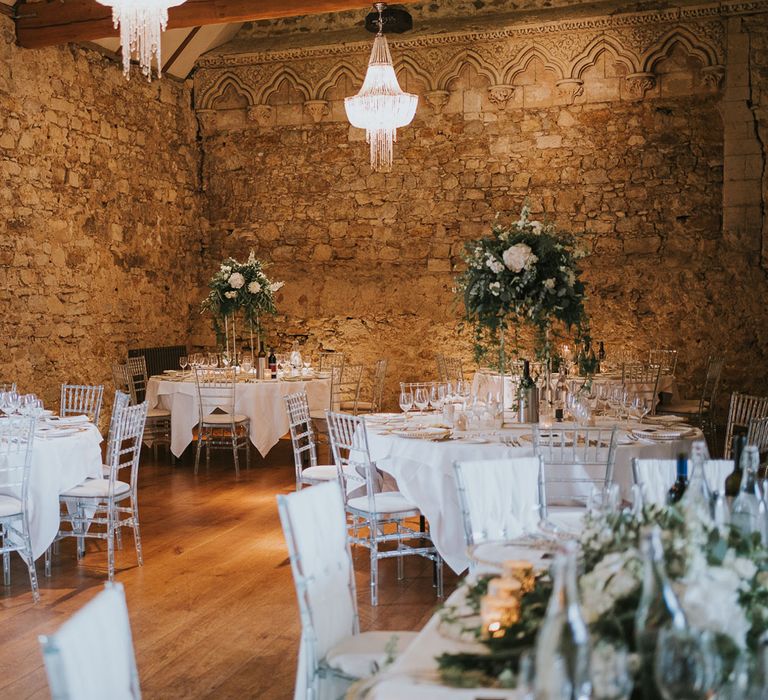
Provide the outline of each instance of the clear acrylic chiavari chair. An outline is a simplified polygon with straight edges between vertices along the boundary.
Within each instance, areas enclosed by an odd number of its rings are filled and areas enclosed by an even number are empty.
[[[674,349],[663,349],[657,348],[649,351],[648,364],[653,366],[657,366],[661,369],[661,374],[673,376],[675,375],[678,358],[678,351]]]
[[[60,409],[61,417],[77,415],[86,415],[91,422],[97,425],[101,409],[103,397],[103,385],[88,386],[84,385],[69,385],[65,384],[61,386]]]
[[[633,363],[624,363],[622,367],[622,381],[627,391],[633,394],[638,395],[648,402],[650,415],[654,415],[659,398],[658,389],[662,368],[660,364]]]
[[[302,629],[298,668],[294,698],[311,700],[344,697],[347,689],[354,681],[369,677],[384,666],[392,655],[405,648],[415,639],[415,632],[383,631],[360,632],[354,569],[348,536],[343,494],[338,482],[328,482],[300,492],[278,497],[278,509],[288,549],[298,601]]]
[[[3,558],[4,586],[10,586],[10,554],[17,551],[27,565],[34,601],[39,602],[38,583],[29,529],[29,512],[28,491],[36,418],[32,416],[10,416],[0,421],[0,532],[2,536],[0,548]]]
[[[757,418],[750,420],[747,433],[747,444],[756,446],[762,459],[768,452],[768,416]]]
[[[107,458],[105,478],[97,479],[88,479],[79,485],[62,493],[59,498],[64,507],[61,516],[61,524],[66,525],[68,529],[60,529],[55,542],[73,536],[77,541],[77,555],[79,560],[85,555],[85,538],[105,539],[107,543],[108,577],[111,582],[114,578],[115,564],[114,543],[121,540],[118,534],[122,528],[129,527],[133,530],[138,564],[143,564],[138,512],[137,489],[141,447],[147,409],[146,402],[136,405],[127,405],[125,394],[117,393],[115,400],[115,407],[111,421],[107,450]],[[50,547],[46,554],[46,574],[50,576]],[[121,481],[121,472],[127,472],[126,476]]]
[[[464,382],[464,370],[462,358],[460,357],[448,356],[443,356],[443,360],[445,367],[445,377],[447,382],[454,383],[460,381]]]
[[[341,380],[334,387],[336,395],[333,399],[333,406],[338,406],[339,410],[345,412],[350,412],[357,415],[360,395],[361,384],[364,368],[362,364],[351,365],[346,363],[341,373]]]
[[[746,432],[753,420],[760,419],[768,416],[768,397],[763,397],[733,392],[731,396],[727,421],[723,457],[727,459],[731,456],[733,439],[735,431]],[[749,441],[748,444],[756,444]]]
[[[198,473],[200,454],[204,444],[206,449],[206,466],[210,467],[210,449],[232,449],[236,475],[239,475],[239,466],[238,449],[246,448],[246,468],[250,467],[250,420],[245,414],[236,414],[236,375],[234,369],[196,368],[195,372],[198,391],[199,420],[194,474]]]
[[[617,427],[608,428],[576,426],[572,427],[557,427],[542,429],[537,425],[533,425],[534,453],[542,458],[543,466],[540,482],[540,499],[544,520],[557,527],[561,525],[572,530],[585,511],[586,504],[593,488],[604,490],[612,485],[617,442]]]
[[[398,581],[403,579],[403,557],[408,556],[420,556],[435,562],[437,595],[443,597],[442,559],[432,543],[429,533],[412,528],[406,521],[420,518],[421,513],[417,506],[410,502],[399,492],[380,492],[379,487],[379,477],[375,464],[371,461],[364,417],[338,413],[328,412],[327,417],[330,440],[338,477],[345,500],[345,508],[352,521],[351,542],[369,549],[371,570],[370,579],[371,605],[378,605],[378,560],[386,558],[397,558],[397,571]],[[365,495],[349,498],[347,494],[350,486],[356,491],[355,486],[365,488]],[[382,550],[380,546],[395,543],[396,549]],[[409,542],[419,539],[421,546],[412,546]],[[359,535],[360,529],[365,529],[368,535]]]
[[[131,404],[135,405],[145,400],[148,381],[145,356],[129,357],[124,365],[113,364],[113,376],[117,390],[124,391],[117,385],[126,386],[131,398]],[[152,448],[155,459],[157,458],[159,444],[165,446],[173,461],[176,461],[171,452],[171,434],[172,426],[171,421],[172,415],[170,410],[160,407],[148,408],[143,441],[145,445]]]
[[[330,372],[334,368],[338,368],[339,370],[343,370],[345,363],[345,355],[341,352],[332,352],[328,351],[319,353],[318,370],[320,372]]]
[[[306,392],[302,391],[283,396],[289,419],[289,429],[294,457],[296,477],[296,491],[300,490],[305,485],[312,485],[337,479],[337,471],[335,465],[318,465],[315,435]]]
[[[448,382],[447,371],[446,369],[445,356],[440,353],[435,354],[435,359],[437,371],[437,377],[438,381],[444,383]]]

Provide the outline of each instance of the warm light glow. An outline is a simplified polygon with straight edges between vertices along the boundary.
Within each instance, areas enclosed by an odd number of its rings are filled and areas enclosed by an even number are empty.
[[[371,168],[375,171],[387,171],[391,168],[393,156],[393,144],[396,140],[396,129],[410,123],[415,115],[418,99],[416,95],[402,91],[398,83],[386,38],[382,32],[380,18],[380,29],[375,39],[363,85],[357,95],[345,98],[345,109],[349,120],[352,125],[366,130],[366,139],[370,145]],[[377,6],[381,17],[381,8]]]
[[[159,76],[162,70],[161,49],[161,34],[166,28],[168,20],[168,9],[181,4],[186,0],[96,0],[101,4],[112,8],[114,27],[119,26],[124,76],[129,79],[131,56],[136,55],[143,74],[151,80],[153,58]]]

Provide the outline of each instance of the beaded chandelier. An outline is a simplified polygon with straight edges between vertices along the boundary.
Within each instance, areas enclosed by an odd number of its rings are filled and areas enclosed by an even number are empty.
[[[349,122],[354,126],[366,130],[366,139],[370,146],[370,158],[372,171],[390,171],[393,158],[393,144],[396,140],[396,128],[408,125],[414,117],[418,101],[418,96],[402,91],[398,83],[386,37],[383,32],[383,23],[382,11],[386,7],[385,3],[375,3],[374,6],[379,13],[378,32],[375,38],[364,82],[358,94],[354,96],[345,98],[345,109]]]
[[[126,78],[130,78],[130,67],[132,54],[137,56],[142,74],[150,81],[152,76],[152,62],[154,57],[156,63],[158,77],[162,71],[161,52],[161,34],[166,28],[168,20],[168,9],[181,4],[186,0],[96,0],[101,4],[112,8],[114,26],[120,28],[120,37],[122,53],[123,71]]]

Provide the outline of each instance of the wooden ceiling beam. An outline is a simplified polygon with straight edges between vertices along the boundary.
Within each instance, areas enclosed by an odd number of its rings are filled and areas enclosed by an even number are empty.
[[[16,26],[17,44],[27,48],[37,48],[71,42],[91,41],[119,35],[112,22],[111,9],[93,0],[47,0],[43,2],[23,2],[16,6]],[[169,9],[168,29],[232,23],[364,8],[370,7],[372,3],[361,0],[187,0],[183,4]]]

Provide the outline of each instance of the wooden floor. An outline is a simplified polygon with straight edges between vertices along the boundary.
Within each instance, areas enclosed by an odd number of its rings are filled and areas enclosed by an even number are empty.
[[[125,585],[142,688],[144,698],[291,698],[300,628],[292,579],[276,508],[276,495],[293,489],[293,468],[288,443],[280,442],[265,460],[255,459],[236,481],[230,455],[219,452],[209,471],[194,477],[189,457],[172,467],[162,455],[156,464],[146,451],[139,481],[144,567],[137,567],[131,536],[126,532],[123,550],[118,552],[116,580]],[[42,575],[42,558],[38,562],[42,602],[33,605],[25,568],[17,555],[13,555],[12,586],[0,589],[0,697],[4,700],[49,697],[37,636],[55,630],[64,620],[98,592],[106,578],[106,553],[102,542],[89,541],[85,560],[77,564],[72,541],[63,543],[49,580]],[[368,552],[355,554],[361,629],[419,629],[436,607],[430,562],[416,558],[406,559],[404,582],[396,581],[394,560],[381,561],[380,605],[373,610],[368,603]],[[446,590],[451,591],[456,579],[446,568]]]

